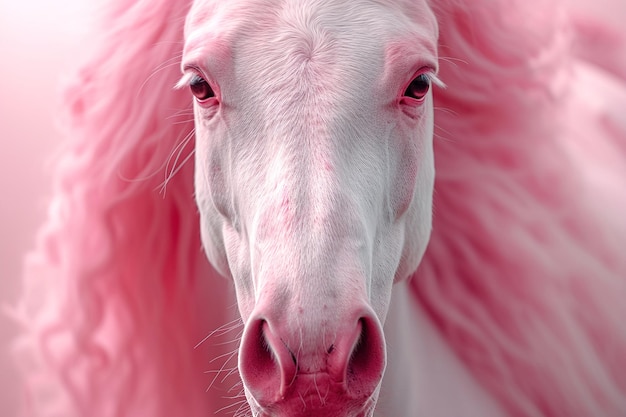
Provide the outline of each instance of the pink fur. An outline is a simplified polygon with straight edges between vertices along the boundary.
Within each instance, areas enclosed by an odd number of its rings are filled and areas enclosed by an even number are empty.
[[[428,251],[411,283],[412,293],[471,372],[510,416],[626,416],[626,330],[625,275],[626,220],[618,216],[626,205],[626,195],[609,195],[593,187],[587,172],[605,168],[616,180],[626,174],[624,131],[604,115],[588,111],[574,98],[572,37],[579,35],[559,6],[549,1],[430,1],[440,23],[441,78],[448,87],[435,93],[437,173],[433,233]],[[225,398],[238,377],[231,372],[233,344],[222,345],[213,337],[194,348],[210,331],[237,318],[232,284],[215,272],[202,253],[193,194],[193,161],[182,163],[192,150],[193,122],[188,92],[172,89],[178,79],[184,19],[191,2],[168,0],[137,1],[117,0],[103,19],[103,38],[66,90],[67,134],[71,141],[59,162],[49,218],[27,263],[24,296],[19,308],[26,324],[20,358],[27,376],[27,414],[41,416],[204,416],[233,402]],[[623,67],[607,59],[607,67],[625,83]],[[237,343],[237,324],[217,333]],[[225,411],[235,412],[240,403]]]

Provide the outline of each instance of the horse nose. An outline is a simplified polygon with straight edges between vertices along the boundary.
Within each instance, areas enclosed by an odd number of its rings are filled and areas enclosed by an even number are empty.
[[[325,390],[333,390],[335,395],[349,399],[367,399],[373,395],[381,381],[386,363],[385,342],[381,325],[373,312],[367,311],[363,314],[352,315],[356,319],[348,320],[341,324],[333,326],[333,337],[328,337],[328,325],[304,330],[315,333],[314,337],[304,334],[284,334],[288,333],[302,333],[301,328],[293,332],[287,332],[285,327],[267,317],[250,319],[244,331],[239,356],[239,370],[245,386],[253,397],[263,408],[297,395],[298,380],[314,376],[318,385],[326,378],[328,385]],[[320,339],[311,346],[306,346],[306,341]]]

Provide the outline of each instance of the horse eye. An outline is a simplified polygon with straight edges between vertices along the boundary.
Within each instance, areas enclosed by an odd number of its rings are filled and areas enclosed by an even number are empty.
[[[412,98],[417,100],[421,100],[425,97],[428,92],[430,88],[431,81],[427,74],[422,74],[413,79],[409,85],[404,93],[404,97]]]
[[[215,97],[215,93],[206,80],[196,75],[191,80],[189,84],[192,94],[200,101],[206,100],[210,98]]]

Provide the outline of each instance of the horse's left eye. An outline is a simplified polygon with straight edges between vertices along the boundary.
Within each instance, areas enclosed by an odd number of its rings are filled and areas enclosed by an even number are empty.
[[[216,96],[213,90],[206,80],[201,77],[196,75],[191,80],[189,84],[192,93],[199,101],[203,101]]]
[[[424,99],[430,88],[431,80],[427,74],[422,74],[414,78],[407,88],[404,93],[404,97],[420,100]]]

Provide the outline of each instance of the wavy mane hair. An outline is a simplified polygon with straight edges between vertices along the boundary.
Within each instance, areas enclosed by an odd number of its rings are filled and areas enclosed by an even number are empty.
[[[435,92],[436,124],[435,154],[437,170],[433,232],[427,254],[411,282],[411,291],[463,362],[510,416],[626,416],[626,255],[626,225],[619,209],[626,207],[626,195],[606,195],[589,180],[586,170],[607,169],[615,183],[626,174],[624,132],[571,104],[575,28],[556,1],[430,0],[440,23],[441,78],[449,87]],[[27,382],[25,414],[41,416],[204,416],[235,401],[231,413],[246,403],[224,398],[237,395],[236,352],[239,328],[232,284],[213,270],[202,251],[193,188],[193,118],[189,93],[172,88],[178,80],[185,19],[191,0],[113,0],[102,19],[102,37],[65,89],[63,122],[69,142],[57,165],[48,219],[26,264],[23,296],[18,309],[24,328],[19,351]],[[594,139],[599,133],[609,139],[598,144]],[[613,73],[626,83],[626,74]]]

